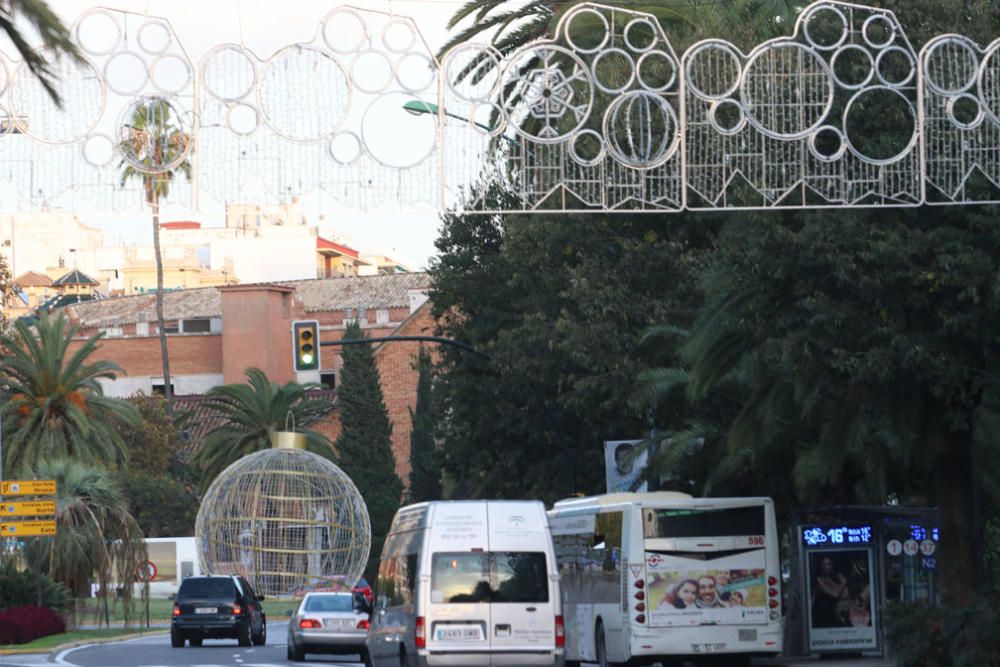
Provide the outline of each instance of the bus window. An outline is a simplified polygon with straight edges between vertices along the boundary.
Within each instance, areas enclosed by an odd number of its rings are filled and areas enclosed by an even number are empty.
[[[645,509],[643,513],[644,538],[687,538],[711,536],[738,536],[765,535],[765,517],[764,506],[757,506],[712,510]]]

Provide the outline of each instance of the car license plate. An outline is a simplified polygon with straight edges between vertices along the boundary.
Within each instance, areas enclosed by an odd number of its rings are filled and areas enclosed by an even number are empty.
[[[213,614],[218,613],[217,607],[200,607],[195,609],[195,614]]]
[[[332,619],[328,618],[323,620],[324,627],[331,629],[347,629],[355,627],[353,623],[350,619]]]
[[[437,628],[436,639],[444,641],[481,641],[483,637],[481,626],[451,626],[449,627],[441,627]]]
[[[705,643],[701,644],[692,644],[693,653],[711,653],[725,650],[727,644],[723,643]]]

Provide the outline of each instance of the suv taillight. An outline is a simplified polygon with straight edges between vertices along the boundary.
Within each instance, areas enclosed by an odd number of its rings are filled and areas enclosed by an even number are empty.
[[[176,617],[181,615],[181,611],[178,604],[176,602],[173,606],[172,614],[175,618]]]
[[[565,630],[564,619],[562,615],[557,615],[555,618],[555,644],[556,648],[561,648],[565,647]]]
[[[232,613],[235,617],[242,614],[242,609],[240,605],[238,604],[234,604],[232,608]]]
[[[426,637],[425,618],[421,616],[416,617],[414,633],[415,646],[419,649],[426,648]]]

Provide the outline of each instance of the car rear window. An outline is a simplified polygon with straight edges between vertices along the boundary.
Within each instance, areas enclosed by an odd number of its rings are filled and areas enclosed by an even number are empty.
[[[549,601],[546,555],[541,552],[467,552],[463,553],[435,553],[432,557],[432,603],[476,603],[545,602]]]
[[[305,611],[312,612],[350,612],[354,610],[354,595],[312,595],[305,601]]]
[[[221,578],[204,579],[188,578],[183,581],[178,593],[178,597],[193,598],[236,598],[236,589],[232,580]]]

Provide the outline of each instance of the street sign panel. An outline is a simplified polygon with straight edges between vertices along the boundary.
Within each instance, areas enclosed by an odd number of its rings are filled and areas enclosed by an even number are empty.
[[[35,495],[54,495],[56,492],[56,480],[10,480],[0,482],[0,496]]]
[[[0,523],[0,537],[52,536],[56,535],[56,523],[53,519],[49,521],[36,521],[4,522]]]
[[[0,516],[5,517],[44,516],[50,516],[56,513],[56,501],[21,501],[19,502],[10,502],[0,503]]]

